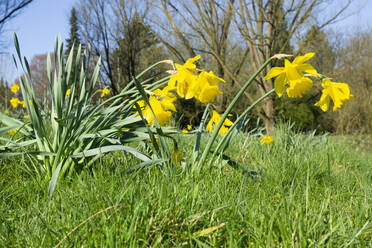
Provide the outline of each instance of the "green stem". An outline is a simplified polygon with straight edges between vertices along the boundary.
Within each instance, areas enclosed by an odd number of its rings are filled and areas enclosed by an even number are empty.
[[[228,115],[231,111],[240,97],[244,92],[247,88],[262,71],[271,61],[272,59],[270,58],[256,71],[240,90],[236,96],[234,98],[224,113],[219,122],[216,128],[212,134],[212,137],[209,139],[205,149],[204,150],[201,159],[199,160],[198,167],[201,167],[204,163],[211,149],[212,145],[215,140],[217,136],[219,131]]]
[[[250,111],[258,104],[268,96],[274,92],[275,92],[275,89],[273,89],[271,90],[262,96],[258,99],[243,112],[237,119],[234,123],[229,129],[227,133],[225,134],[223,138],[219,143],[213,154],[212,158],[217,154],[222,145],[225,141],[230,135],[232,131],[239,122],[239,121],[243,119],[246,114]]]

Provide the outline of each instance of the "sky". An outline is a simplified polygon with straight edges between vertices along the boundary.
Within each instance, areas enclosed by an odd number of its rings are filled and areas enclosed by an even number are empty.
[[[13,42],[13,32],[16,32],[18,37],[22,54],[30,61],[34,55],[47,53],[53,51],[54,41],[59,34],[64,42],[68,38],[69,28],[69,16],[71,8],[80,0],[35,0],[5,27],[9,30],[4,34],[3,38],[9,45],[5,52],[10,55],[15,53]],[[353,0],[352,7],[348,9],[347,14],[354,14],[330,26],[329,28],[347,33],[357,30],[372,30],[372,0]],[[16,77],[17,73],[10,59],[0,60],[0,77],[4,75],[7,80],[12,80]],[[335,0],[336,4],[340,2],[344,2],[344,0]]]

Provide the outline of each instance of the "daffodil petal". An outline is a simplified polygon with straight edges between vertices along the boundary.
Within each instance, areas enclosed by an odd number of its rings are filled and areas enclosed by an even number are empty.
[[[287,81],[285,74],[281,74],[280,76],[275,79],[274,83],[275,91],[280,98],[283,95],[284,91],[285,85]]]
[[[297,70],[301,72],[305,72],[315,76],[319,75],[318,74],[314,67],[309,64],[305,63],[307,64],[302,64],[297,66]]]
[[[298,65],[303,63],[307,61],[312,58],[315,54],[316,53],[308,53],[302,56],[299,56],[294,59],[293,64],[297,64]]]
[[[284,72],[284,68],[282,67],[272,67],[270,71],[268,73],[264,78],[264,80],[268,80],[269,79],[277,76]]]

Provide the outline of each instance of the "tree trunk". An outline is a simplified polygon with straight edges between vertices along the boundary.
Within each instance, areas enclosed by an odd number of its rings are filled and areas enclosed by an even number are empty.
[[[272,136],[274,135],[274,102],[272,97],[269,97],[265,99],[263,109],[265,114],[263,120],[267,134],[267,135]]]

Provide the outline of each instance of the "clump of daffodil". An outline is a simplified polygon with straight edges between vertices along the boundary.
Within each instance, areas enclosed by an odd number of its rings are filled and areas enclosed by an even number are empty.
[[[67,88],[66,95],[68,97],[70,97],[71,91],[70,87],[68,90]]]
[[[184,65],[175,64],[177,70],[176,74],[172,75],[168,84],[172,88],[176,89],[179,96],[186,99],[190,99],[194,97],[203,103],[213,102],[216,96],[222,94],[218,87],[218,81],[226,82],[221,78],[217,77],[212,71],[208,72],[198,70],[194,62],[200,59],[200,55],[198,55],[193,58],[188,59]]]
[[[164,126],[169,120],[172,114],[171,110],[172,111],[176,111],[174,104],[177,98],[169,91],[173,88],[167,86],[162,90],[158,89],[157,88],[149,98],[149,102],[154,112],[156,118],[161,126]],[[140,107],[143,117],[145,118],[149,126],[151,126],[155,124],[154,116],[149,106],[145,103],[146,102],[142,100],[137,102]]]
[[[12,97],[10,100],[10,104],[12,105],[13,109],[18,108],[19,104],[21,103],[19,99],[17,98]]]
[[[271,78],[276,77],[274,84],[275,90],[279,97],[283,95],[286,84],[289,83],[289,87],[286,89],[288,97],[302,97],[305,92],[309,90],[313,84],[312,80],[304,76],[304,73],[307,73],[316,76],[318,75],[317,71],[308,63],[304,63],[313,57],[315,53],[308,53],[303,56],[298,56],[291,62],[287,59],[285,59],[284,67],[273,67],[263,79],[267,80]]]
[[[261,145],[266,144],[271,144],[273,140],[273,137],[271,136],[264,136],[260,139],[260,143]]]
[[[102,91],[100,98],[101,97],[102,99],[105,95],[109,95],[110,93],[110,89],[109,91],[108,86],[106,86]]]
[[[11,90],[15,95],[19,90],[20,88],[18,84],[14,82],[11,88]]]
[[[220,121],[222,116],[222,115],[217,112],[218,111],[213,110],[212,116],[206,127],[206,129],[207,131],[212,133]],[[218,133],[222,135],[223,134],[224,134],[228,131],[228,127],[229,127],[234,124],[230,120],[226,118]]]
[[[323,111],[327,111],[329,107],[330,101],[331,98],[333,102],[334,103],[333,110],[334,111],[335,111],[340,108],[344,103],[349,101],[350,99],[354,97],[354,95],[350,94],[350,90],[348,85],[345,83],[332,82],[329,78],[326,78],[322,80],[322,88],[323,86],[322,94],[320,99],[316,104],[315,102],[315,106],[319,106]]]

